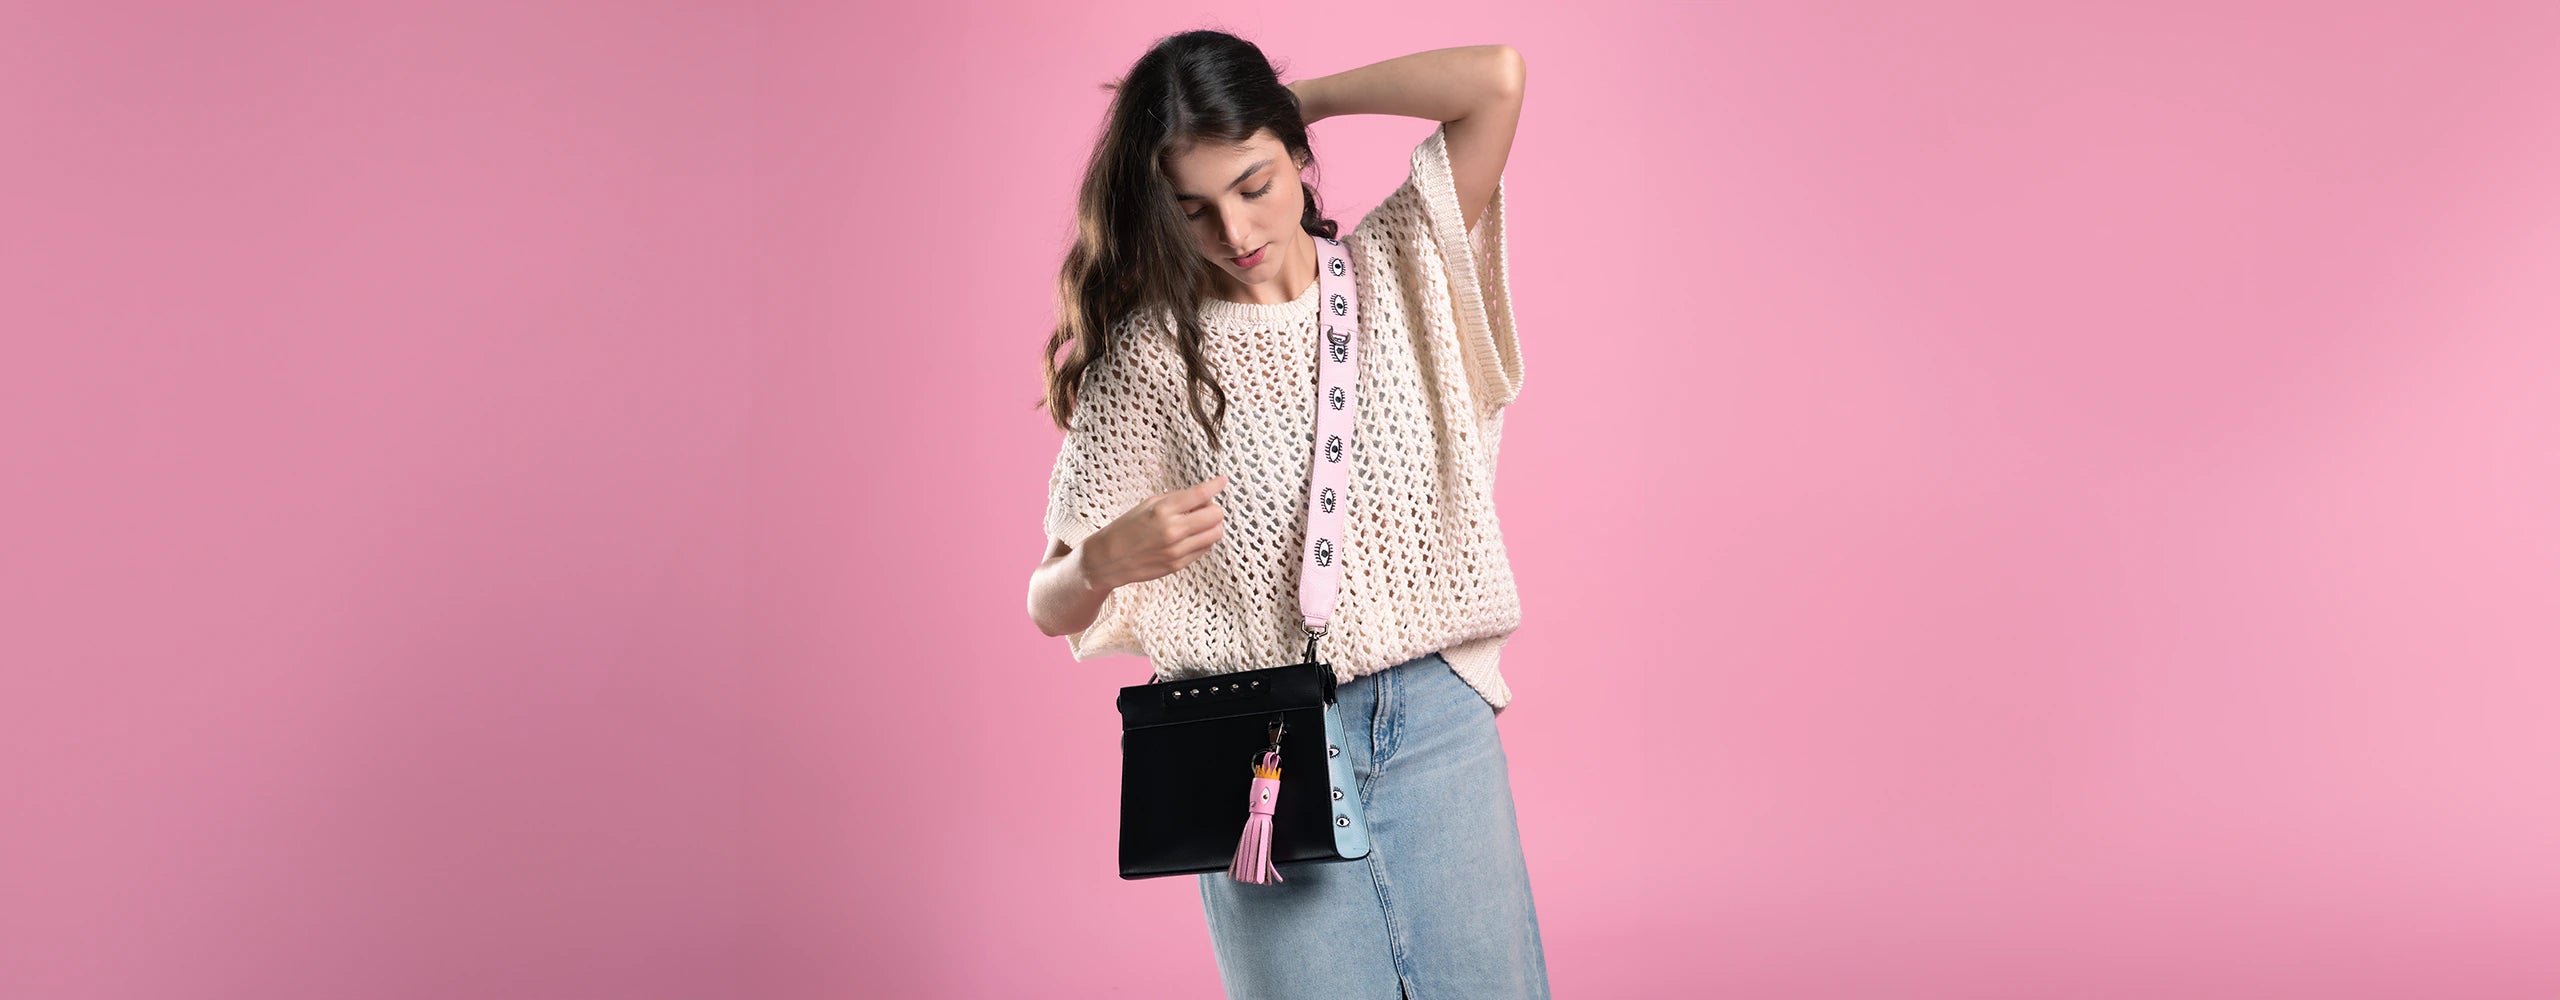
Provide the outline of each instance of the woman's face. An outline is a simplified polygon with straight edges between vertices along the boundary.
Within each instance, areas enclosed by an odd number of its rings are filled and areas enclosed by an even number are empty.
[[[1302,274],[1295,258],[1303,253],[1300,220],[1305,206],[1298,166],[1281,142],[1266,128],[1237,148],[1214,143],[1197,144],[1176,155],[1167,166],[1198,252],[1215,263],[1227,281],[1219,283],[1225,297],[1253,299],[1248,287],[1269,283],[1284,274]]]

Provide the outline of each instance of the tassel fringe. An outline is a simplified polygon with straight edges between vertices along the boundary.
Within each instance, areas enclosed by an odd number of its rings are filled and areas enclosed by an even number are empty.
[[[1276,751],[1266,751],[1253,768],[1254,777],[1249,796],[1249,812],[1229,874],[1238,881],[1253,884],[1268,884],[1283,881],[1271,859],[1272,818],[1279,790],[1280,758]]]

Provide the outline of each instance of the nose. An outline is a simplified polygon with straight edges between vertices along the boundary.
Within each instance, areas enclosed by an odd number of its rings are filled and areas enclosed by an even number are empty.
[[[1241,230],[1228,229],[1223,235],[1226,247],[1231,251],[1229,256],[1238,256],[1253,249],[1245,243],[1246,237]]]

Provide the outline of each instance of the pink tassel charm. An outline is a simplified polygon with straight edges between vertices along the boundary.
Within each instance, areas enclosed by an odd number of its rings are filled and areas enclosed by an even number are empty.
[[[1283,881],[1271,859],[1272,818],[1279,790],[1280,756],[1276,749],[1264,753],[1254,767],[1249,800],[1249,813],[1235,858],[1228,872],[1237,881],[1254,884],[1267,884]]]

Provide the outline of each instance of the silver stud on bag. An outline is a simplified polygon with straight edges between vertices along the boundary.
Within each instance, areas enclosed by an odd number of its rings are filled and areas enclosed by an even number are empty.
[[[1331,792],[1333,800],[1340,801],[1343,797],[1342,791],[1338,786],[1332,788]]]
[[[1328,746],[1328,758],[1338,756],[1339,751],[1337,747],[1329,743]]]
[[[1347,816],[1337,815],[1337,827],[1348,827],[1349,821]]]

